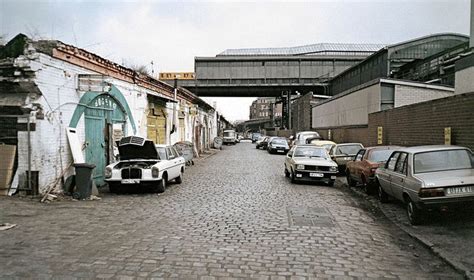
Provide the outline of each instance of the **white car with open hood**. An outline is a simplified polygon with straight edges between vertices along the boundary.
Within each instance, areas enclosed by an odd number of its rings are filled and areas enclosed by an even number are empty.
[[[105,170],[105,181],[108,183],[110,191],[115,193],[120,192],[125,185],[130,186],[144,186],[149,187],[152,191],[161,193],[165,191],[168,181],[175,180],[178,184],[182,182],[185,168],[185,159],[177,152],[173,146],[161,145],[156,145],[150,140],[136,136],[129,136],[121,139],[118,143],[118,148],[120,157],[120,161],[107,166]]]

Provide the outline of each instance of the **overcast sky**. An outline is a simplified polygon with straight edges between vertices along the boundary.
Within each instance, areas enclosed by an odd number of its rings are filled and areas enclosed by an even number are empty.
[[[377,43],[390,44],[440,32],[469,33],[470,15],[470,0],[420,1],[413,0],[403,1],[315,1],[299,2],[293,1],[277,2],[273,1],[243,2],[218,1],[212,2],[194,1],[190,2],[180,1],[42,1],[0,0],[0,35],[7,41],[20,32],[36,39],[56,39],[82,48],[119,63],[127,65],[148,65],[150,70],[153,60],[155,73],[177,71],[194,71],[194,56],[213,56],[229,48],[274,47],[286,47],[325,42],[336,43]],[[206,100],[211,103],[217,100],[218,108],[229,120],[248,119],[251,98],[215,98]]]

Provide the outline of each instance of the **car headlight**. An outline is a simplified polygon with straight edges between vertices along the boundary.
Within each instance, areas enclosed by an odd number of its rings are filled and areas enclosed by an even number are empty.
[[[338,167],[336,166],[331,166],[329,169],[329,171],[333,172],[337,172],[338,171]]]
[[[152,177],[154,178],[158,178],[159,176],[159,171],[158,167],[154,166],[153,166],[151,170],[152,172]]]
[[[111,178],[112,176],[112,169],[111,167],[107,167],[106,166],[104,175],[106,179]]]
[[[299,165],[296,165],[296,169],[300,170],[304,170],[305,168],[305,166],[301,164],[297,164]]]

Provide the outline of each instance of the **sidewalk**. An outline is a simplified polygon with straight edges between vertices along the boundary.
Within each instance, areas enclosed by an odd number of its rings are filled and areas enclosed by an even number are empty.
[[[193,158],[194,164],[197,164],[203,161],[219,152],[221,150],[212,148],[208,150],[206,150],[199,155],[201,156]]]
[[[348,187],[344,178],[338,178],[342,183],[343,187],[349,190],[354,194],[363,198],[374,208],[380,210],[388,219],[413,238],[418,241],[453,267],[464,274],[467,279],[474,279],[474,217],[472,214],[473,208],[466,212],[456,212],[448,214],[431,213],[433,218],[422,225],[418,226],[414,226],[410,224],[406,215],[405,206],[392,200],[386,204],[381,204],[375,196],[369,196],[364,193],[360,187]]]

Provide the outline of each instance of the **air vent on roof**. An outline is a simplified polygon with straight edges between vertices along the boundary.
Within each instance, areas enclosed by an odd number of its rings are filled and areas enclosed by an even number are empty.
[[[129,136],[127,137],[123,137],[120,141],[120,146],[123,145],[129,144],[143,146],[145,142],[145,139],[141,137],[135,136]]]

